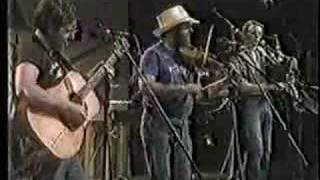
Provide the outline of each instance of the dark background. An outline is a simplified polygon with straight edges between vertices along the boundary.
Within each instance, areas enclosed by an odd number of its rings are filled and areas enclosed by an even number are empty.
[[[161,11],[176,4],[181,4],[189,11],[192,16],[201,21],[201,25],[195,28],[195,33],[194,40],[195,44],[204,46],[205,41],[210,25],[215,23],[214,39],[229,32],[228,26],[220,19],[215,16],[211,11],[214,6],[223,14],[239,27],[247,20],[252,19],[260,21],[266,25],[267,29],[267,34],[279,34],[283,49],[286,54],[296,55],[298,46],[303,53],[309,51],[309,56],[298,60],[304,74],[309,82],[318,84],[318,0],[279,0],[277,4],[267,10],[259,0],[143,0],[98,0],[94,1],[84,0],[77,0],[78,14],[81,19],[86,35],[84,42],[77,44],[69,51],[71,56],[76,56],[82,52],[97,46],[99,47],[91,55],[76,62],[78,66],[86,72],[96,64],[101,57],[105,56],[107,47],[100,46],[88,35],[96,30],[96,24],[93,20],[98,17],[109,27],[122,30],[127,29],[137,34],[140,39],[144,49],[157,41],[151,31],[157,27],[155,18]],[[209,130],[215,134],[218,142],[215,147],[211,147],[205,146],[200,135],[203,131],[203,127],[194,127],[194,141],[195,151],[194,155],[197,163],[202,171],[209,172],[216,172],[221,166],[227,146],[229,138],[229,131],[231,127],[231,120],[227,111],[210,122],[209,126]],[[274,128],[272,166],[272,179],[288,179],[291,172],[296,171],[297,167],[292,166],[292,164],[298,164],[298,158],[289,154],[287,139],[286,134],[283,132],[279,123],[275,123]],[[303,134],[301,147],[312,165],[305,171],[306,179],[314,180],[318,175],[318,121],[316,116],[303,114],[301,119],[296,113],[291,115],[297,121],[303,121]],[[132,175],[142,175],[145,171],[145,166],[142,154],[142,150],[138,132],[139,122],[139,113],[127,119],[132,122],[131,138],[130,143]],[[15,17],[15,26],[18,31],[27,37],[29,33],[30,18],[31,12],[36,0],[29,0],[28,3],[23,2],[23,6],[17,6]],[[120,91],[119,96],[123,97],[127,96],[127,89],[125,88]],[[120,85],[127,87],[126,76],[123,76]],[[288,34],[292,33],[298,41],[298,45]],[[212,41],[211,51],[215,52],[215,42]],[[129,73],[127,66],[123,66],[123,71]],[[20,4],[24,0],[15,0]]]
[[[131,29],[139,34],[142,39],[144,45],[148,46],[149,45],[156,40],[151,34],[151,30],[156,27],[156,23],[155,16],[165,9],[176,4],[181,4],[195,17],[200,20],[202,24],[200,28],[200,32],[207,32],[211,23],[215,24],[219,32],[220,33],[227,30],[226,25],[222,20],[217,18],[211,11],[213,7],[215,7],[239,27],[245,20],[251,19],[255,19],[265,23],[267,27],[267,31],[285,36],[290,32],[296,35],[297,39],[301,42],[304,49],[312,49],[316,54],[317,48],[317,31],[318,27],[317,23],[318,11],[318,1],[314,0],[306,0],[302,1],[296,0],[279,0],[278,4],[267,10],[259,0],[206,0],[199,1],[191,0],[149,0],[131,1],[129,3],[129,22]],[[294,43],[292,42],[286,42],[287,45]]]

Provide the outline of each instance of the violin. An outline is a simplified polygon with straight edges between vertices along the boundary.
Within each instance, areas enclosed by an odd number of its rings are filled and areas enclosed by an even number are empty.
[[[208,66],[208,62],[215,62],[220,66],[224,65],[220,62],[219,62],[217,57],[215,54],[211,53],[206,54],[202,48],[198,48],[194,46],[190,46],[188,47],[181,47],[180,46],[179,51],[185,60],[192,64],[194,66],[198,68],[205,68]]]
[[[218,60],[218,58],[215,54],[211,53],[206,54],[202,48],[199,48],[192,46],[188,47],[183,47],[179,48],[179,51],[183,57],[185,61],[193,66],[196,72],[197,76],[197,83],[201,85],[203,88],[208,87],[215,83],[216,82],[221,80],[222,79],[226,79],[226,71],[225,64]]]

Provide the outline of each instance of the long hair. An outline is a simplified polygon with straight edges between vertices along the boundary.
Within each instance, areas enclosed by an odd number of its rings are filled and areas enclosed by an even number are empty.
[[[33,26],[33,29],[39,28],[43,33],[47,32],[49,28],[54,28],[57,30],[65,24],[70,23],[74,18],[75,20],[75,7],[73,3],[69,0],[40,0],[35,9],[33,13],[33,18],[32,22]]]

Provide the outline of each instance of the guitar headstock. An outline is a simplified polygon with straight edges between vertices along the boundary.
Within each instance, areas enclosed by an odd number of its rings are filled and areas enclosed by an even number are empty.
[[[112,54],[109,58],[104,64],[104,66],[107,71],[107,72],[109,79],[113,79],[115,77],[116,73],[115,71],[116,71],[114,66],[116,62],[124,56],[125,52],[129,51],[130,45],[126,37],[122,36],[117,36],[116,35],[115,40],[113,45]]]
[[[116,36],[115,39],[114,45],[113,52],[117,57],[121,58],[125,53],[125,52],[129,50],[130,46],[128,39],[124,36]]]

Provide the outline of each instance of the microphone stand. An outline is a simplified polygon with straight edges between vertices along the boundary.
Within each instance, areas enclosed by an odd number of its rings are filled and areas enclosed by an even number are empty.
[[[237,116],[236,103],[228,97],[228,109],[229,107],[232,113],[232,124],[231,135],[230,139],[229,144],[225,158],[219,172],[222,173],[224,172],[228,162],[229,162],[229,174],[227,179],[230,179],[236,177],[242,179],[240,180],[245,180],[244,168],[246,163],[246,159],[242,159],[240,145],[240,140],[238,128],[238,120]],[[235,161],[234,157],[236,157],[237,165],[238,169],[235,169],[235,166],[234,161]],[[236,173],[235,175],[233,174]],[[240,177],[239,176],[240,173]]]
[[[153,102],[157,108],[156,107],[157,110],[163,118],[163,119],[166,123],[167,124],[169,129],[173,134],[184,153],[191,164],[191,165],[195,171],[198,176],[200,180],[203,179],[202,175],[199,169],[193,160],[191,154],[189,154],[182,140],[176,129],[170,120],[167,114],[166,114],[159,101],[151,87],[147,81],[146,77],[143,74],[141,70],[135,61],[130,53],[126,49],[125,53],[133,65],[133,66],[138,74],[138,75],[142,81],[145,86],[147,90],[148,91],[146,91],[153,101]],[[121,42],[121,45],[123,45],[123,42]]]
[[[274,106],[272,103],[271,99],[267,92],[261,85],[258,81],[254,73],[253,75],[252,72],[249,72],[251,77],[253,77],[253,79],[258,86],[259,89],[263,96],[267,101],[275,115],[278,120],[282,126],[284,131],[287,133],[289,140],[290,141],[297,152],[302,160],[303,160],[304,165],[307,167],[309,164],[305,156],[300,149],[294,139],[290,132],[285,123],[281,117],[279,112],[278,111]],[[267,76],[264,73],[262,74],[262,71],[257,67],[247,60],[246,60],[243,58],[240,59],[246,64],[252,67],[260,73],[265,77]]]
[[[247,161],[247,154],[244,154],[243,159],[242,158],[240,150],[239,135],[237,127],[238,127],[237,123],[236,102],[235,104],[236,98],[235,100],[236,94],[235,87],[231,87],[230,90],[232,95],[227,97],[225,101],[225,105],[220,107],[216,110],[212,111],[211,114],[217,113],[224,109],[227,105],[230,109],[231,107],[233,123],[231,133],[230,142],[226,154],[225,158],[219,172],[222,173],[224,172],[229,162],[229,174],[227,179],[230,179],[239,175],[237,173],[240,173],[240,179],[245,180],[245,176],[244,173]],[[276,108],[273,105],[269,96],[258,81],[255,75],[251,74],[255,82],[258,86],[264,97],[270,105],[276,117],[284,129],[287,133],[289,140],[301,158],[305,166],[308,166],[309,164],[306,158],[295,141],[293,137],[289,131],[287,127]],[[252,64],[248,61],[243,59],[245,63],[255,68],[259,72],[266,76],[259,68]],[[235,171],[235,155],[237,159],[236,159],[238,166],[238,170]],[[236,176],[232,173],[236,172]]]
[[[309,164],[304,155],[298,146],[288,129],[285,123],[282,119],[279,113],[275,107],[273,105],[270,98],[267,93],[263,88],[256,78],[256,76],[250,72],[256,84],[257,84],[265,99],[267,100],[271,107],[278,120],[282,126],[285,132],[287,132],[288,137],[293,146],[303,161],[304,165],[307,166]],[[239,32],[239,29],[234,26],[230,21],[221,14],[218,12],[216,8],[213,8],[212,12],[214,12],[217,16],[225,21],[229,26],[232,32],[231,31],[231,36],[233,42],[235,39],[235,34]],[[257,67],[249,62],[245,60],[242,57],[242,60],[244,60],[246,64],[250,65],[252,67],[258,72],[267,80],[274,83],[275,81],[272,79],[267,77],[267,75]],[[303,104],[297,97],[293,96],[292,96],[298,103],[303,105]],[[313,113],[315,112],[307,107],[303,108],[309,112]],[[226,158],[221,170],[223,171],[224,168],[226,163],[227,157]],[[280,48],[279,46],[279,42],[277,41],[278,48]],[[234,139],[232,135],[231,140]],[[277,83],[276,86],[280,87]],[[230,148],[233,149],[229,146],[228,152]]]
[[[238,120],[236,104],[238,94],[235,88],[237,87],[233,86],[232,86],[228,88],[229,91],[227,95],[223,95],[220,97],[225,97],[225,99],[221,105],[216,109],[210,112],[212,116],[227,108],[231,110],[232,116],[232,123],[231,134],[226,154],[221,167],[219,173],[223,174],[227,167],[228,165],[228,174],[226,178],[227,179],[238,178],[241,180],[245,180],[245,175],[244,170],[246,162],[246,157],[244,156],[242,160],[242,158],[240,144],[240,138],[238,128]],[[236,165],[235,163],[236,160]]]

